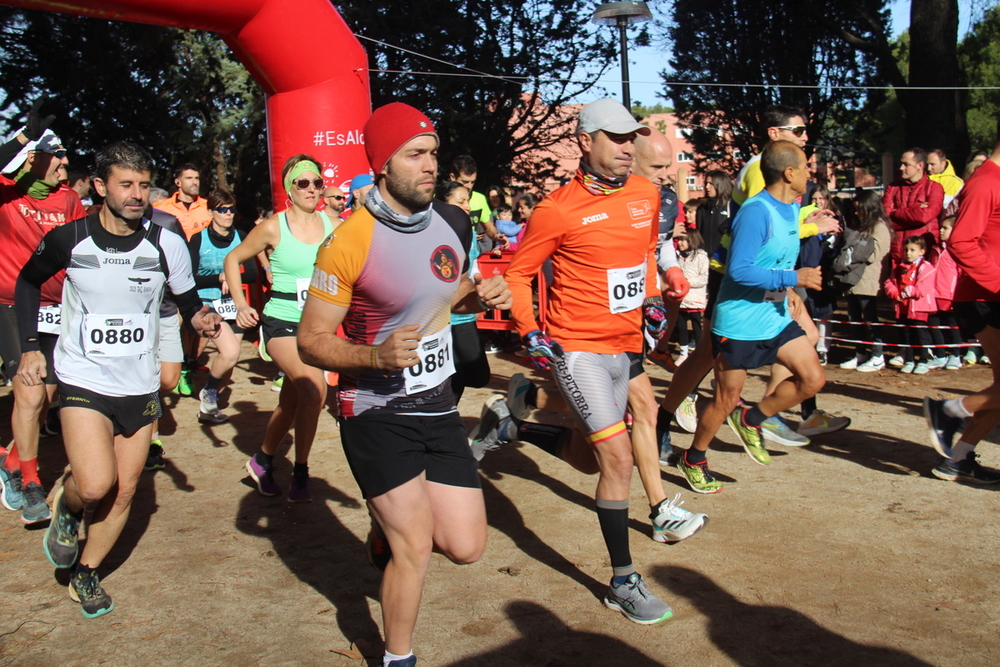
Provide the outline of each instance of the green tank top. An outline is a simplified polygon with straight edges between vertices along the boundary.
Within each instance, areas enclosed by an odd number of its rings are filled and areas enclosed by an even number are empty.
[[[282,212],[278,214],[279,234],[279,242],[269,257],[272,277],[272,296],[263,309],[264,315],[291,322],[299,322],[301,315],[301,309],[312,275],[317,253],[322,240],[315,244],[307,244],[300,241],[292,234],[287,222],[286,212]],[[333,230],[333,226],[325,212],[320,211],[320,215],[324,226],[324,240]]]

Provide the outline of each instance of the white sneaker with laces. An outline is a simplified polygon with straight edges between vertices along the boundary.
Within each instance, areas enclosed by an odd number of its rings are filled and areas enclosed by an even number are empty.
[[[690,394],[682,401],[675,414],[675,418],[679,426],[688,433],[694,433],[697,426],[696,394]]]
[[[905,363],[904,358],[900,355],[895,355],[888,363],[888,365],[894,367],[898,368],[902,367]]]
[[[860,364],[862,363],[861,359],[862,355],[856,354],[853,358],[840,364],[839,368],[846,370],[852,370],[857,369]]]
[[[650,516],[653,528],[653,539],[658,542],[664,543],[681,541],[693,535],[707,524],[709,518],[703,513],[693,513],[682,508],[683,501],[678,502],[682,495],[678,492],[672,500],[664,500],[654,509]]]
[[[868,360],[858,366],[856,370],[860,372],[874,372],[882,370],[886,368],[886,364],[882,355],[870,357]]]

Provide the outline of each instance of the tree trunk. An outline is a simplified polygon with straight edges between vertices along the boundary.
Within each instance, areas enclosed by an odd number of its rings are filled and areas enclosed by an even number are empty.
[[[956,86],[960,80],[957,52],[958,20],[958,0],[911,0],[909,86]],[[962,165],[969,151],[968,131],[961,103],[961,91],[911,90],[900,96],[906,112],[906,124],[905,133],[908,146],[919,146],[927,150],[942,149],[958,165]]]

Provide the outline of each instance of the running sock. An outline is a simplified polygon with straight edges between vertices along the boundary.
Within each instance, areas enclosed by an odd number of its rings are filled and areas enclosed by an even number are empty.
[[[946,400],[943,406],[943,411],[948,415],[955,418],[964,419],[972,416],[972,413],[967,410],[964,406],[961,398]]]
[[[628,539],[628,500],[613,501],[597,498],[595,502],[597,514],[606,546],[608,550],[613,570],[613,575],[616,579],[621,577],[622,581],[635,571],[631,557]]]
[[[3,465],[4,469],[12,473],[20,469],[20,460],[18,454],[18,449],[15,444],[12,443],[8,450],[7,458],[4,460]]]
[[[383,667],[388,667],[393,661],[397,660],[401,661],[405,660],[414,655],[411,651],[404,655],[393,654],[386,650],[383,659]]]
[[[658,410],[657,415],[656,428],[658,432],[669,430],[675,417],[675,413],[667,410],[661,406]]]
[[[96,569],[83,564],[82,562],[77,562],[74,569],[74,577],[77,573],[88,574]]]
[[[707,460],[707,452],[691,447],[685,451],[684,455],[685,461],[688,465],[694,465],[702,463]]]
[[[755,405],[751,407],[743,410],[743,420],[746,425],[756,428],[759,428],[763,422],[768,418],[760,409],[758,405]]]
[[[817,404],[815,397],[811,397],[806,399],[801,403],[802,415],[804,418],[808,418],[811,415],[818,409]]]
[[[559,426],[529,422],[521,422],[517,427],[517,441],[527,442],[560,459],[563,447],[570,442],[573,433],[571,429]]]
[[[205,386],[205,389],[213,389],[217,390],[223,378],[218,378],[211,374],[210,374]]]
[[[308,464],[302,463],[295,463],[293,469],[293,477],[300,479],[304,478],[308,478]]]
[[[963,440],[959,440],[952,448],[952,461],[964,461],[970,453],[974,452],[976,445],[967,442]]]
[[[538,387],[533,382],[529,384],[529,387],[525,395],[525,404],[533,408],[537,408],[537,399]]]
[[[255,456],[258,464],[265,468],[271,466],[273,461],[274,455],[268,455],[261,450]]]
[[[42,484],[38,475],[37,466],[38,461],[36,456],[34,459],[20,461],[20,467],[22,474],[22,484],[26,486],[29,482],[34,482],[40,485]]]

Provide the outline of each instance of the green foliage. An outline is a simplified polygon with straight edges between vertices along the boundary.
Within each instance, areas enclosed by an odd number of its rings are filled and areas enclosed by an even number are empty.
[[[657,114],[673,113],[673,108],[662,104],[658,103],[650,106],[640,104],[636,104],[631,107],[631,111],[634,116],[640,119],[649,117],[650,115]]]
[[[1000,5],[986,11],[982,19],[974,25],[959,47],[959,64],[968,86],[1000,86]],[[997,120],[1000,116],[1000,90],[974,90],[968,94],[966,116],[972,149],[991,150],[997,136],[998,125]]]
[[[172,190],[171,166],[190,161],[201,168],[203,195],[216,186],[233,190],[246,216],[254,215],[256,206],[270,207],[263,92],[216,34],[189,31],[0,7],[0,28],[4,37],[0,51],[0,71],[4,72],[0,101],[0,125],[5,133],[17,128],[20,114],[42,93],[49,96],[44,112],[56,114],[55,129],[70,149],[71,162],[88,167],[95,153],[113,141],[128,139],[150,150],[158,167],[156,184]]]
[[[740,162],[733,157],[737,149],[744,159],[758,151],[767,138],[759,126],[758,116],[767,106],[778,103],[802,107],[806,112],[811,145],[824,145],[828,138],[824,134],[829,126],[850,127],[859,122],[857,111],[864,99],[863,91],[826,88],[833,85],[866,85],[875,75],[874,59],[838,38],[841,27],[867,36],[885,30],[887,19],[882,0],[831,0],[821,4],[794,0],[773,0],[767,3],[750,3],[740,0],[675,0],[669,36],[673,43],[672,71],[663,73],[665,81],[687,81],[694,85],[669,85],[668,94],[681,121],[706,128],[691,131],[691,140],[700,158],[695,167],[703,170],[710,163],[735,171]],[[739,83],[759,84],[764,87],[719,87],[696,84]],[[874,25],[858,16],[857,6],[877,18]],[[782,87],[778,84],[820,87],[805,89]]]
[[[573,131],[559,107],[592,89],[596,80],[613,61],[616,52],[611,31],[594,31],[588,24],[594,4],[580,0],[499,0],[487,3],[468,0],[426,0],[405,5],[405,12],[397,0],[375,0],[338,4],[349,26],[361,35],[415,51],[484,73],[510,75],[524,79],[508,80],[493,77],[431,76],[390,73],[371,73],[372,101],[375,107],[393,101],[403,101],[427,112],[435,122],[441,137],[441,168],[445,173],[452,157],[464,153],[473,156],[479,165],[479,190],[491,183],[510,179],[540,185],[557,167],[553,159],[518,164],[535,150],[551,147]],[[380,45],[364,42],[372,69],[430,71],[458,74],[468,72]],[[576,85],[560,80],[585,78],[590,82]]]

